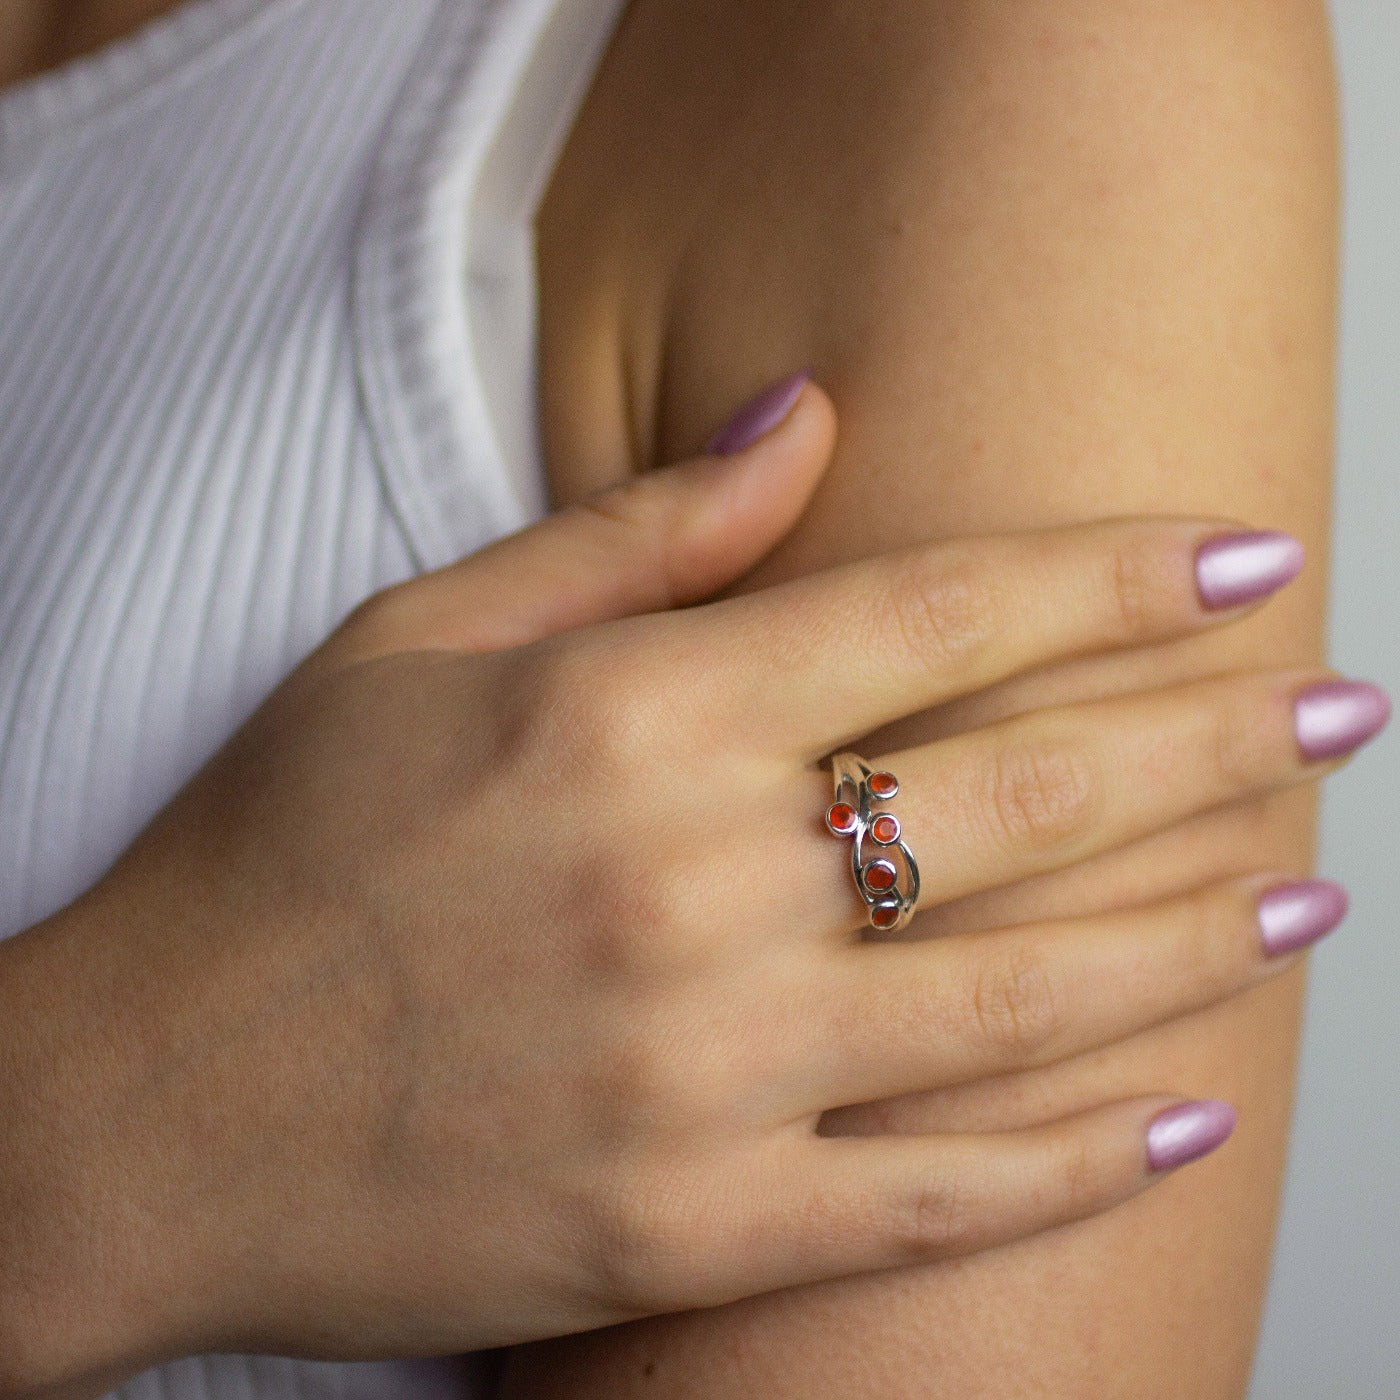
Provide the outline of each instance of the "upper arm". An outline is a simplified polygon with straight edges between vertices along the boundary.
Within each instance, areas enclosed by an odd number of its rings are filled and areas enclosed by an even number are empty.
[[[1336,183],[1332,78],[1324,9],[1312,0],[1020,0],[889,0],[879,5],[635,0],[555,180],[542,222],[546,436],[561,495],[596,486],[623,461],[640,466],[690,453],[754,388],[809,363],[842,414],[839,456],[802,523],[746,588],[912,540],[1141,511],[1225,515],[1298,533],[1311,554],[1305,577],[1244,624],[1146,652],[1063,665],[906,723],[870,744],[884,750],[1016,709],[1242,666],[1312,664],[1322,655],[1331,429]],[[1155,1090],[1226,1097],[1241,1109],[1241,1127],[1227,1150],[1106,1216],[969,1260],[806,1290],[538,1348],[516,1358],[510,1395],[822,1396],[1234,1396],[1245,1386],[1265,1280],[1286,1141],[1301,978],[1295,971],[1228,1003],[1063,1066],[880,1107],[864,1119],[893,1127],[991,1126],[1053,1116],[1108,1097]],[[1215,813],[1081,868],[931,912],[917,932],[997,926],[1036,913],[1114,906],[1237,871],[1308,868],[1316,792],[1309,789]]]

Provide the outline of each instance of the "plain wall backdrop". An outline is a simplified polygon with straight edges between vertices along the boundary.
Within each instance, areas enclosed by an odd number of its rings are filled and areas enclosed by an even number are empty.
[[[1348,885],[1353,911],[1338,933],[1313,954],[1294,1146],[1252,1400],[1400,1400],[1400,932],[1400,726],[1326,784],[1319,871]],[[1400,285],[1400,0],[1334,0],[1333,12],[1342,82],[1346,181],[1339,437],[1330,660],[1343,673],[1379,681],[1400,698]]]

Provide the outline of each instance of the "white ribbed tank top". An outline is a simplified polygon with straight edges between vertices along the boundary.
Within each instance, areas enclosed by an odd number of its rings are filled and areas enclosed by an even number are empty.
[[[533,213],[623,0],[196,0],[105,51],[0,93],[0,938],[38,921],[90,886],[142,827],[292,667],[371,591],[470,551],[544,513],[547,497],[536,431]],[[468,1363],[322,1366],[251,1358],[201,1358],[153,1371],[122,1390],[129,1400],[263,1400],[263,1396],[425,1400],[473,1394]]]

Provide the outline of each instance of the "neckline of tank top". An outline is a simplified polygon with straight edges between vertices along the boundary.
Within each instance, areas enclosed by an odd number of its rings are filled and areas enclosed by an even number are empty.
[[[162,90],[172,82],[191,80],[206,63],[221,60],[229,46],[245,44],[305,4],[307,0],[186,0],[105,46],[0,89],[0,170],[92,119]]]

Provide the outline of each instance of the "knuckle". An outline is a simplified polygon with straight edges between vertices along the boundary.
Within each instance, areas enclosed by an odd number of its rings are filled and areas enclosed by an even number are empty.
[[[611,1048],[611,1063],[606,1072],[603,1099],[608,1106],[608,1117],[621,1137],[647,1136],[677,1116],[685,1085],[665,1040],[656,1036],[651,1026],[635,1026],[614,1038]]]
[[[635,773],[664,730],[663,720],[669,688],[662,678],[644,675],[630,645],[622,641],[584,645],[570,639],[551,639],[549,644],[536,647],[529,679],[513,693],[525,696],[523,712],[531,721],[535,739],[547,745],[550,759],[597,786]]]
[[[575,740],[580,717],[580,670],[566,649],[551,641],[532,645],[506,655],[501,662],[505,670],[498,693],[510,701],[498,707],[497,749],[493,771],[509,773],[512,790],[525,785],[541,790],[563,793],[576,788],[588,779],[582,752]]]
[[[992,772],[991,811],[1001,833],[1014,849],[1044,850],[1067,844],[1086,834],[1098,816],[1102,799],[1102,784],[1097,768],[1086,751],[1040,741],[1022,741],[1007,746],[998,753]]]
[[[607,487],[575,503],[569,509],[585,519],[589,519],[609,528],[615,528],[630,534],[637,533],[647,535],[664,521],[664,516],[657,511],[655,495],[646,489],[650,484],[645,477],[621,487]]]
[[[653,677],[643,677],[636,666],[620,664],[590,677],[589,694],[574,706],[576,720],[575,741],[601,780],[631,785],[646,756],[657,749],[666,731],[663,685]]]
[[[936,671],[967,664],[991,641],[996,585],[989,571],[979,566],[972,554],[943,545],[935,551],[917,551],[892,579],[890,599],[894,617],[905,646],[912,655]]]
[[[1141,541],[1126,541],[1113,546],[1109,555],[1109,595],[1114,614],[1114,621],[1122,637],[1130,642],[1152,633],[1153,604],[1158,581],[1149,562],[1154,556],[1151,551],[1143,548]]]
[[[690,1303],[685,1282],[697,1272],[707,1241],[704,1211],[698,1190],[685,1171],[653,1161],[610,1175],[610,1182],[592,1209],[589,1229],[591,1264],[598,1300],[604,1307],[622,1316],[678,1310]]]
[[[718,1123],[731,1113],[742,1077],[728,1061],[726,1049],[674,999],[645,994],[621,1003],[619,1018],[625,1025],[608,1037],[607,1062],[599,1076],[599,1103],[617,1141],[646,1144],[675,1130],[691,1131],[703,1125]]]
[[[978,970],[972,989],[972,1015],[980,1039],[1010,1061],[1023,1062],[1032,1059],[1054,1039],[1061,1022],[1059,1000],[1052,978],[1042,958],[1024,945],[989,961]]]
[[[1235,884],[1202,888],[1186,896],[1186,915],[1199,943],[1208,953],[1213,951],[1219,954],[1238,947],[1241,928],[1247,928],[1257,936],[1258,923],[1254,899]]]
[[[935,1179],[925,1175],[915,1185],[904,1206],[899,1225],[899,1242],[913,1261],[926,1261],[965,1252],[971,1242],[973,1225],[970,1201],[966,1192],[952,1175]]]
[[[663,600],[661,607],[676,606],[681,600],[681,591],[671,570],[670,542],[680,535],[684,517],[678,497],[653,480],[644,477],[623,487],[608,488],[575,504],[568,509],[579,518],[601,527],[605,533],[622,536],[622,547],[629,553],[629,567],[645,574],[650,585],[648,592]]]
[[[1248,888],[1232,882],[1191,892],[1183,901],[1183,926],[1189,928],[1192,949],[1191,966],[1180,970],[1184,994],[1200,1001],[1234,989],[1250,977],[1258,963],[1261,947],[1255,894]]]
[[[689,861],[662,857],[649,846],[645,835],[625,832],[626,817],[619,818],[620,841],[607,832],[603,845],[576,856],[570,903],[576,950],[591,977],[617,982],[650,972],[680,973],[702,955],[706,940],[704,921],[695,908],[708,884],[696,876]]]
[[[1207,728],[1207,760],[1210,765],[1212,779],[1227,793],[1242,793],[1259,787],[1263,766],[1261,752],[1261,736],[1263,728],[1258,722],[1258,707],[1246,705],[1235,688],[1227,686],[1214,702]]]
[[[1080,1218],[1095,1213],[1105,1205],[1109,1196],[1110,1172],[1102,1156],[1084,1136],[1072,1137],[1059,1148],[1053,1169],[1054,1214],[1068,1218]]]
[[[581,687],[587,677],[569,637],[550,637],[509,653],[506,663],[513,668],[510,678],[509,692],[515,702],[512,712],[527,723],[533,736],[563,731],[567,711],[583,693]]]

